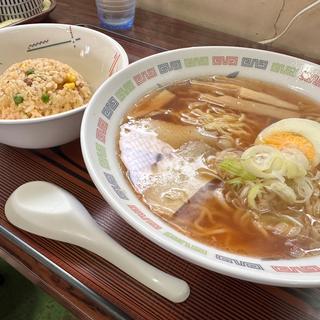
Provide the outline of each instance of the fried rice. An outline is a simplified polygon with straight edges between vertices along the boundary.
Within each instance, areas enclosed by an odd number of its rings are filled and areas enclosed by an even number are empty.
[[[44,58],[37,58],[23,61],[12,65],[0,76],[0,119],[23,119],[34,118],[51,115],[67,111],[81,106],[87,103],[91,96],[91,91],[87,83],[79,73],[69,66],[56,60]]]

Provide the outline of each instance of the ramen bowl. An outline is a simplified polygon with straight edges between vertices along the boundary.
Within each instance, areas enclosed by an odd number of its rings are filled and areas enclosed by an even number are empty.
[[[155,214],[137,197],[121,167],[119,156],[119,127],[126,114],[139,99],[157,88],[162,87],[177,81],[216,74],[233,78],[242,77],[261,80],[295,90],[319,102],[320,68],[315,64],[289,56],[255,49],[228,47],[194,47],[164,52],[148,57],[132,64],[104,83],[93,96],[85,112],[81,129],[81,146],[86,165],[94,183],[107,202],[132,226],[139,232],[161,247],[186,260],[210,270],[233,277],[254,282],[272,285],[294,287],[315,287],[320,285],[320,256],[290,259],[285,258],[273,259],[264,259],[231,253],[205,244],[190,238],[172,228]],[[171,132],[176,136],[180,132]]]
[[[27,59],[42,58],[48,58],[57,60],[68,65],[81,74],[88,84],[93,93],[102,83],[114,73],[128,65],[128,57],[124,50],[116,41],[102,33],[78,26],[61,24],[32,24],[7,28],[0,30],[0,42],[7,44],[1,49],[0,68],[0,75],[10,66]],[[81,121],[86,105],[84,105],[72,110],[44,117],[15,120],[0,120],[0,142],[12,146],[27,148],[46,148],[64,144],[79,137]]]

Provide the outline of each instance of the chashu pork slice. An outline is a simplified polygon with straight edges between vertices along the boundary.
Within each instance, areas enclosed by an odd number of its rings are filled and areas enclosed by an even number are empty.
[[[194,139],[194,135],[190,135],[190,139],[180,139],[181,145],[174,144],[175,148],[168,141],[164,141],[164,137],[179,135],[178,127],[174,131],[174,126],[182,127],[179,125],[171,124],[173,130],[170,135],[165,126],[165,134],[159,132],[160,121],[156,121],[156,125],[145,120],[131,121],[121,126],[119,147],[121,159],[128,171],[128,175],[131,182],[136,191],[141,194],[144,202],[149,206],[151,210],[160,214],[172,215],[180,209],[183,205],[187,203],[192,196],[211,180],[211,177],[203,176],[198,174],[198,169],[205,166],[204,161],[204,156],[213,152],[212,148],[204,142]]]

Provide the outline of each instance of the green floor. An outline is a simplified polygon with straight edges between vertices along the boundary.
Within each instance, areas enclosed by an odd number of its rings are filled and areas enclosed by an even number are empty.
[[[35,286],[2,260],[0,258],[0,273],[1,277],[0,284],[0,319],[3,320],[74,320],[77,318],[74,317],[65,309],[40,289]]]

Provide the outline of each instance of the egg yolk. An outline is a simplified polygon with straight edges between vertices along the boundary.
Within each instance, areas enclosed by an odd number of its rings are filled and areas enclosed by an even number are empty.
[[[277,132],[263,138],[263,142],[268,145],[270,145],[278,149],[287,148],[295,148],[299,150],[304,153],[304,154],[308,159],[308,160],[312,162],[315,158],[315,152],[314,147],[310,141],[303,136],[295,133],[289,132]]]

